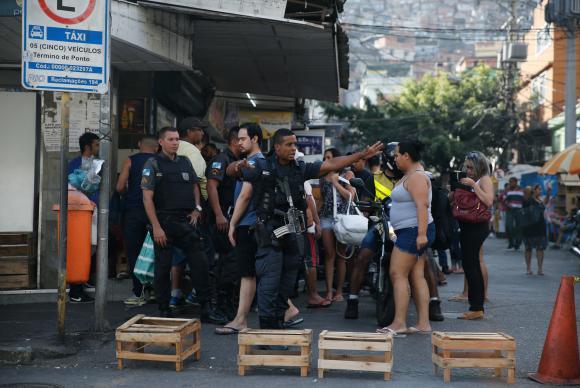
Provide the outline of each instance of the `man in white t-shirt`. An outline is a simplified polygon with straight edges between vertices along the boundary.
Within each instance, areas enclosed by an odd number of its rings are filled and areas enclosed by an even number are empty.
[[[202,196],[207,201],[206,180],[205,176],[206,164],[199,147],[202,143],[205,134],[204,130],[209,125],[205,122],[195,117],[188,117],[181,121],[178,128],[180,137],[180,140],[177,155],[187,157],[191,162],[196,174],[200,180],[199,182]]]

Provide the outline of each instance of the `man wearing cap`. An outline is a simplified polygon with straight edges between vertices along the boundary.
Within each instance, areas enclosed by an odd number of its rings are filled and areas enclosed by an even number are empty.
[[[199,179],[199,183],[202,197],[207,200],[206,181],[205,173],[206,171],[206,163],[201,153],[200,146],[202,146],[203,139],[205,134],[204,130],[208,125],[207,123],[195,117],[187,117],[181,121],[178,128],[180,137],[179,146],[177,151],[177,155],[187,157],[191,162],[196,174]]]

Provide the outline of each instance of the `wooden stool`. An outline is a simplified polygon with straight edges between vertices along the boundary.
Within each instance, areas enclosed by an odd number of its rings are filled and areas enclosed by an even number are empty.
[[[393,340],[391,334],[373,333],[341,332],[325,331],[320,334],[318,344],[319,348],[318,371],[318,377],[323,378],[325,369],[365,371],[384,372],[384,379],[390,381],[393,361],[392,352],[392,344]],[[377,352],[381,354],[370,355],[360,354],[330,354],[329,350],[344,350]]]
[[[495,368],[495,376],[501,377],[503,368],[508,370],[508,383],[512,385],[515,381],[515,358],[516,342],[514,338],[503,333],[484,333],[432,332],[432,339],[433,350],[432,359],[436,375],[439,368],[443,368],[445,384],[450,382],[452,368]]]
[[[298,330],[267,330],[245,329],[239,332],[238,337],[239,350],[238,357],[238,374],[244,377],[247,367],[252,366],[271,366],[300,367],[300,373],[301,377],[306,377],[309,372],[310,366],[312,335],[312,329]],[[263,350],[255,347],[264,345],[279,346],[298,347],[298,350]]]
[[[123,359],[175,362],[177,372],[183,370],[183,361],[193,354],[195,360],[200,360],[200,331],[201,325],[199,319],[178,319],[149,317],[141,314],[134,317],[116,329],[116,354],[118,361],[118,368],[123,370]],[[175,355],[145,352],[145,348],[151,345],[175,347]]]

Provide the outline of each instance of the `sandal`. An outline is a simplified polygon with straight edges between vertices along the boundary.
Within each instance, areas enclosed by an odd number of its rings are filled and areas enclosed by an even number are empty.
[[[284,328],[288,328],[296,326],[304,322],[304,318],[302,317],[296,317],[283,322],[283,326]]]
[[[386,334],[390,334],[394,337],[396,337],[405,338],[408,332],[407,330],[397,331],[392,329],[388,327],[384,327],[386,328],[378,329],[376,331],[377,333]]]
[[[240,330],[230,326],[222,326],[224,327],[219,327],[215,328],[215,334],[220,335],[231,335],[238,334]]]
[[[421,330],[413,326],[408,329],[408,333],[411,334],[419,334],[428,335],[432,333],[432,330]]]
[[[461,294],[459,294],[448,298],[448,301],[452,301],[457,302],[467,301],[468,298],[465,296]]]
[[[345,300],[343,296],[341,295],[335,295],[332,300],[334,302],[343,302]]]
[[[322,299],[320,302],[316,303],[309,303],[307,306],[307,308],[315,309],[316,308],[327,308],[331,306],[332,305],[332,301],[327,299]]]

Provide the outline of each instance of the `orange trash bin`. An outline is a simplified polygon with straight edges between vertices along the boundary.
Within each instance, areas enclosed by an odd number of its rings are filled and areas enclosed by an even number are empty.
[[[66,280],[68,284],[83,284],[87,282],[89,278],[91,262],[91,229],[93,213],[96,206],[88,197],[78,190],[73,189],[69,189],[68,194],[67,247]],[[60,240],[60,205],[56,204],[52,208],[53,211],[58,211],[58,240]]]

